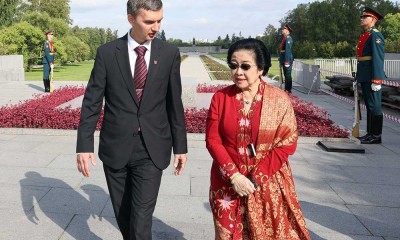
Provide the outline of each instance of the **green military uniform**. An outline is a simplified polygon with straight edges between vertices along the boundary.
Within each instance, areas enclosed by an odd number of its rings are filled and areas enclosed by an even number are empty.
[[[361,84],[362,93],[367,110],[367,134],[364,136],[359,138],[362,143],[367,144],[380,143],[381,139],[383,120],[382,105],[381,107],[382,92],[380,86],[386,78],[384,71],[384,38],[380,31],[373,26],[373,27],[365,31],[359,38],[357,49],[357,82]],[[362,17],[374,17],[378,20],[384,18],[374,10],[368,7],[365,7]],[[374,91],[371,87],[378,87]]]
[[[51,69],[50,65],[54,64],[55,57],[55,53],[53,43],[47,40],[46,40],[43,45],[44,56],[42,60],[43,66],[43,83],[44,81],[45,92],[50,92],[50,73]]]
[[[289,35],[285,37],[282,40],[280,47],[280,56],[279,58],[280,64],[283,68],[283,71],[285,79],[285,91],[289,92],[290,94],[292,87],[292,74],[291,76],[293,62],[294,60],[292,52],[293,41],[292,37]],[[292,29],[286,24],[284,27],[290,31],[288,32],[292,32]]]

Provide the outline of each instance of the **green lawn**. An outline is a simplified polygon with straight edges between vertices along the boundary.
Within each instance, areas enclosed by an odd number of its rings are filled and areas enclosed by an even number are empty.
[[[91,71],[93,67],[94,61],[86,61],[78,64],[69,64],[61,66],[56,66],[54,69],[54,81],[88,81],[90,76]],[[39,69],[34,69],[30,72],[25,72],[25,79],[31,81],[43,81],[43,68],[37,68]]]

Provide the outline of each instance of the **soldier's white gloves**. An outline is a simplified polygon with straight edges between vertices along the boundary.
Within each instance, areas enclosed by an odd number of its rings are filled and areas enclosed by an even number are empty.
[[[380,84],[376,84],[372,83],[371,85],[371,89],[374,91],[379,91],[381,89],[381,85]]]

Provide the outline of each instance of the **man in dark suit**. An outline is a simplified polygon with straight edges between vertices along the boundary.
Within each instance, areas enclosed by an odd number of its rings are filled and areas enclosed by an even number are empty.
[[[127,6],[128,20],[132,27],[128,34],[121,38],[103,45],[98,48],[94,66],[87,87],[83,101],[77,140],[77,161],[78,169],[85,177],[90,175],[88,161],[95,165],[94,150],[94,138],[93,134],[102,108],[103,98],[105,99],[104,118],[100,134],[99,157],[103,162],[104,170],[117,222],[124,239],[151,239],[152,215],[155,207],[163,170],[169,165],[172,147],[174,152],[175,175],[181,174],[186,164],[187,143],[183,105],[181,98],[180,55],[178,48],[156,38],[163,17],[162,0],[128,0]]]
[[[290,35],[292,31],[292,27],[291,29],[288,24],[285,24],[283,28],[282,27],[282,32],[283,38],[280,45],[280,54],[279,58],[280,64],[283,68],[283,71],[285,79],[285,91],[291,93],[292,85],[292,76],[291,76],[293,61],[294,61],[292,52],[293,40],[291,36]]]
[[[383,18],[382,14],[372,8],[365,6],[362,15],[360,16],[362,25],[364,29],[364,33],[359,38],[357,49],[357,82],[361,84],[362,92],[367,111],[367,133],[365,136],[359,137],[361,144],[380,144],[383,124],[383,116],[381,103],[382,95],[381,85],[386,78],[384,70],[384,37],[380,31],[375,26],[376,23]]]

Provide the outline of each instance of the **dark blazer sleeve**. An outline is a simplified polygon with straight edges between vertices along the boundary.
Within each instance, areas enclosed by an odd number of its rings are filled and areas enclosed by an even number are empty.
[[[101,51],[99,47],[96,56],[94,66],[92,70],[90,78],[88,83],[82,104],[81,112],[80,121],[78,128],[77,141],[77,147],[76,149],[77,153],[88,152],[94,152],[94,133],[102,108],[104,94],[106,83],[106,68],[104,63],[104,59]]]
[[[182,154],[187,153],[187,143],[186,128],[183,105],[181,97],[182,93],[182,89],[180,71],[180,66],[181,62],[180,53],[178,48],[176,48],[175,54],[170,74],[167,95],[167,111],[170,124],[171,128],[171,132],[173,143],[173,150],[175,154]]]

